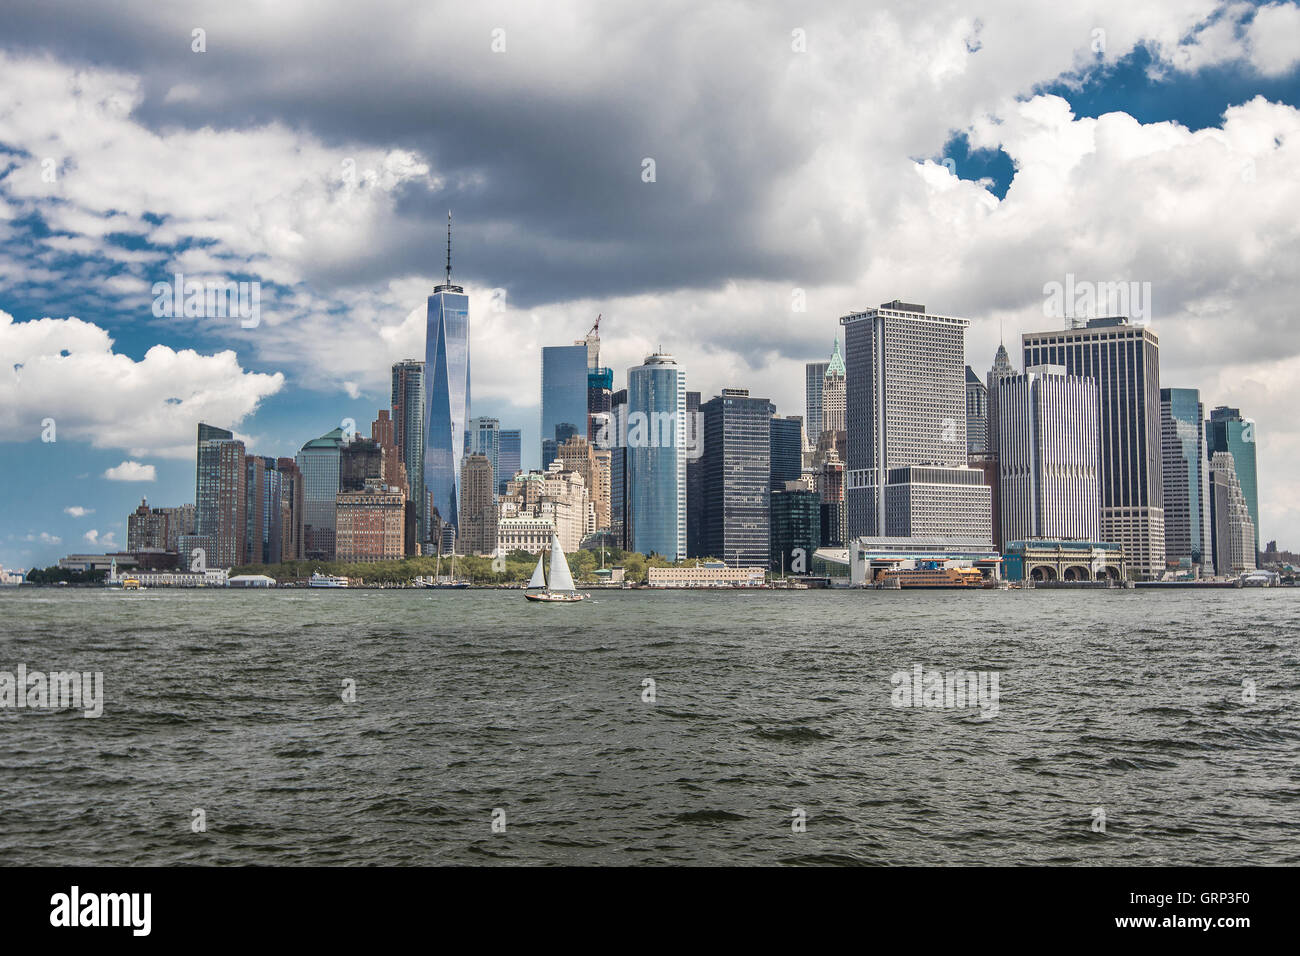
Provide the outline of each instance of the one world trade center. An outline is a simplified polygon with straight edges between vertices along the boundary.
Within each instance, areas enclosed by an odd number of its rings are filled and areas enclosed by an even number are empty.
[[[458,482],[464,447],[464,433],[470,410],[469,302],[462,287],[451,282],[451,214],[449,210],[445,283],[437,286],[427,302],[426,371],[428,386],[425,467],[425,486],[432,505],[443,523],[458,527]],[[424,516],[422,538],[435,543],[440,527],[427,507],[422,509]]]

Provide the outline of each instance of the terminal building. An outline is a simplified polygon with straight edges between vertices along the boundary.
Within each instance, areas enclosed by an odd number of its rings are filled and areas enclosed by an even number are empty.
[[[1121,546],[1115,543],[1081,540],[1030,539],[1008,542],[1004,554],[1004,573],[1008,580],[1046,582],[1128,581],[1130,575],[1129,561]]]
[[[873,587],[883,580],[886,573],[927,568],[960,570],[975,569],[987,580],[999,580],[1002,558],[989,541],[981,539],[923,539],[908,537],[857,537],[851,543],[848,552],[850,584],[854,587]]]

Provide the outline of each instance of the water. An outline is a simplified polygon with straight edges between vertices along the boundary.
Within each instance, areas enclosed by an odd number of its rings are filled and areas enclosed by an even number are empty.
[[[0,864],[1297,864],[1300,592],[1292,589],[1187,592],[850,592],[684,593],[601,592],[573,607],[532,606],[516,592],[326,591],[224,592],[21,589],[0,592],[0,669],[103,671],[106,703],[99,720],[68,712],[0,711]],[[916,665],[999,671],[1000,713],[988,721],[972,711],[891,707],[890,674]],[[1242,702],[1245,678],[1256,680],[1256,703]],[[356,681],[356,703],[341,700],[344,679]],[[206,832],[192,833],[193,810],[206,813]],[[1106,833],[1090,829],[1097,808],[1106,811]],[[655,703],[642,701],[644,678],[655,680]],[[504,811],[505,833],[491,830],[495,810]],[[806,832],[792,830],[795,811],[806,814]]]

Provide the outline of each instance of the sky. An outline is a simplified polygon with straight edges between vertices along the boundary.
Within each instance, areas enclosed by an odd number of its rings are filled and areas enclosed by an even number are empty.
[[[0,32],[0,566],[24,568],[124,546],[126,515],[146,496],[153,507],[193,501],[196,422],[232,428],[254,454],[284,456],[351,417],[363,431],[388,400],[391,363],[424,354],[424,300],[442,277],[447,209],[455,213],[453,277],[471,297],[472,412],[524,430],[525,466],[538,465],[540,347],[580,339],[600,313],[604,359],[622,388],[629,368],[660,347],[678,357],[693,391],[746,386],[787,414],[803,414],[803,363],[828,359],[841,315],[897,298],[968,319],[967,362],[983,375],[1002,339],[1020,366],[1019,334],[1062,326],[1044,291],[1053,282],[1138,283],[1160,341],[1162,385],[1200,388],[1205,406],[1235,405],[1257,425],[1262,540],[1300,550],[1300,332],[1300,7],[1294,2],[871,3],[605,2],[491,3],[366,2],[85,3],[10,0]],[[260,321],[156,315],[154,286],[174,277],[260,283]]]

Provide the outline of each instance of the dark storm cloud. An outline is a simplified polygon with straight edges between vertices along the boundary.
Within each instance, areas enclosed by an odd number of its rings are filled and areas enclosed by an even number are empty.
[[[392,276],[440,271],[446,208],[456,210],[456,272],[485,285],[507,287],[514,305],[525,307],[582,296],[600,297],[692,287],[754,277],[812,283],[842,278],[822,250],[777,249],[760,227],[766,196],[783,171],[800,165],[816,144],[773,114],[771,89],[789,58],[787,34],[757,30],[770,47],[740,49],[726,37],[686,39],[672,17],[546,33],[509,17],[423,17],[416,23],[387,5],[361,5],[320,16],[248,16],[238,21],[211,11],[190,13],[143,3],[85,7],[58,1],[20,4],[6,19],[4,45],[12,50],[42,49],[63,60],[119,69],[140,76],[145,98],[134,117],[151,128],[241,128],[272,122],[311,132],[327,144],[412,149],[429,160],[444,189],[404,188],[395,229],[346,267],[305,273],[317,289],[374,284]],[[490,51],[491,31],[499,21],[506,29],[507,53]],[[190,30],[206,28],[207,53],[191,53]],[[656,183],[641,181],[643,157],[656,160]],[[174,87],[195,87],[195,98],[166,101]],[[600,61],[597,83],[584,63]],[[611,60],[611,45],[631,51]]]

